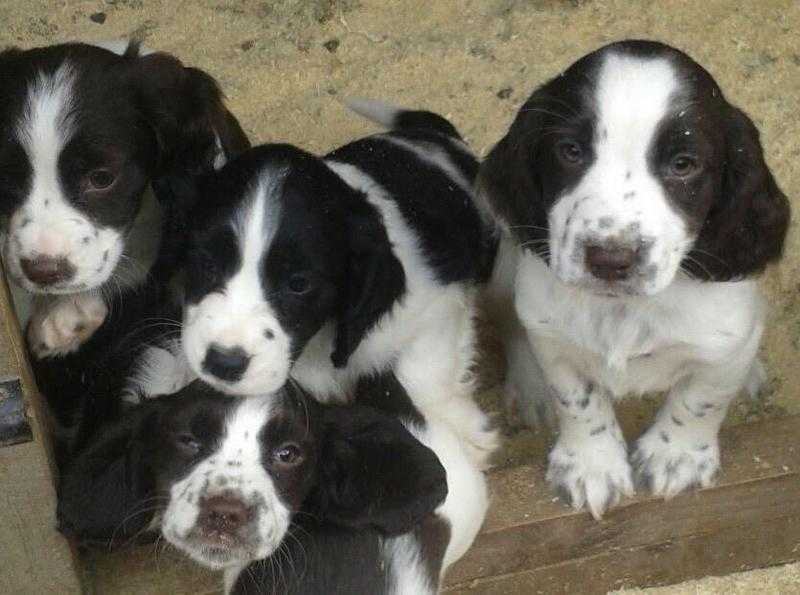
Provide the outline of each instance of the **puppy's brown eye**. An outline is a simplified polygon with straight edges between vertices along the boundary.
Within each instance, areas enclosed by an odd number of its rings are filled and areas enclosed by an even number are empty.
[[[310,286],[310,281],[306,276],[299,274],[293,274],[289,279],[288,283],[288,287],[291,292],[295,294],[302,294],[307,292]]]
[[[578,142],[570,140],[566,140],[558,143],[557,150],[560,157],[563,161],[569,164],[578,164],[582,162],[584,156],[582,147]]]
[[[103,169],[98,169],[90,172],[88,178],[91,188],[97,190],[102,190],[108,188],[114,183],[115,179],[114,175],[109,170]]]
[[[695,172],[698,166],[696,159],[689,155],[681,154],[673,158],[670,164],[670,172],[674,175],[680,177],[685,177]]]
[[[187,454],[191,455],[195,455],[199,453],[202,447],[192,434],[186,433],[182,433],[177,436],[175,440],[178,447]]]
[[[294,443],[285,443],[274,450],[272,456],[274,462],[279,465],[285,467],[292,467],[300,464],[303,460],[303,455],[299,446]]]

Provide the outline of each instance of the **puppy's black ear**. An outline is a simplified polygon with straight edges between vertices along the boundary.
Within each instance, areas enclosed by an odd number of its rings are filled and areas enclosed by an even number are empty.
[[[160,152],[156,176],[196,174],[218,169],[228,160],[247,149],[250,145],[237,121],[225,107],[222,93],[214,79],[199,69],[185,67],[177,58],[163,53],[155,53],[142,56],[131,55],[129,80],[143,117],[155,134]]]
[[[150,455],[149,451],[160,413],[160,405],[155,402],[149,402],[131,411],[119,421],[101,429],[70,462],[63,471],[59,482],[57,515],[59,529],[67,535],[86,543],[98,541],[111,546],[115,542],[122,542],[141,533],[148,525],[154,514],[154,475],[149,465]]]
[[[395,534],[407,531],[438,507],[447,495],[446,473],[435,454],[415,438],[397,419],[363,406],[342,407],[333,406],[325,408],[323,441],[320,452],[318,484],[310,496],[310,507],[319,518],[352,528],[370,527],[389,534]]]
[[[534,92],[519,111],[506,135],[494,146],[481,165],[477,180],[477,191],[494,216],[498,218],[521,243],[547,237],[548,222],[541,171],[547,171],[552,156],[545,150],[541,142],[547,135],[544,114],[561,112],[564,108],[559,105],[551,105],[551,82]]]
[[[789,202],[778,186],[765,161],[758,131],[748,116],[736,107],[728,106],[726,117],[726,156],[720,197],[712,208],[696,241],[689,265],[695,275],[711,280],[725,280],[744,277],[761,271],[770,263],[780,258],[790,218]],[[696,261],[700,266],[691,266],[691,260]]]
[[[402,265],[392,252],[392,247],[380,216],[374,208],[363,200],[357,200],[346,214],[348,239],[348,260],[346,280],[347,288],[341,304],[337,322],[334,349],[331,357],[335,367],[344,367],[366,333],[392,306],[402,295],[405,289],[405,273]]]
[[[182,262],[188,219],[199,197],[199,185],[203,183],[203,176],[210,174],[249,148],[250,144],[238,122],[225,106],[222,92],[214,79],[199,69],[185,67],[179,60],[167,54],[160,53],[138,56],[138,49],[129,50],[131,62],[129,78],[143,118],[154,134],[158,147],[156,166],[151,185],[164,210],[161,236],[165,243],[154,266],[153,278],[168,278]]]

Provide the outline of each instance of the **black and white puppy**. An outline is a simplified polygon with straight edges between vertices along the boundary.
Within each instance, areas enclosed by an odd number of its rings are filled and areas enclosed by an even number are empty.
[[[100,46],[72,43],[26,50],[8,49],[0,52],[0,124],[5,133],[0,138],[0,213],[3,217],[2,257],[9,276],[29,293],[52,296],[34,312],[28,335],[33,353],[39,357],[62,355],[76,350],[105,320],[113,296],[140,287],[159,256],[161,226],[167,242],[179,243],[180,223],[170,220],[193,175],[218,167],[249,145],[240,127],[224,106],[218,85],[204,71],[185,67],[171,55],[141,51],[138,44],[118,42]],[[152,187],[162,210],[147,191]]]
[[[292,383],[273,394],[245,399],[226,396],[197,380],[179,393],[148,401],[130,412],[121,422],[103,429],[64,475],[60,490],[59,515],[61,529],[86,541],[124,540],[150,528],[205,567],[224,570],[227,593],[436,593],[443,571],[467,550],[481,525],[488,504],[484,477],[468,460],[448,425],[426,420],[414,408],[404,390],[390,374],[363,382],[354,405],[321,405]]]
[[[592,52],[534,92],[519,112],[507,135],[491,151],[479,173],[480,198],[500,227],[502,240],[490,292],[501,319],[513,300],[517,318],[505,321],[509,365],[506,389],[513,408],[530,421],[536,417],[542,397],[548,397],[558,413],[561,433],[549,457],[548,480],[578,508],[586,505],[597,518],[622,495],[634,492],[632,469],[654,493],[670,497],[692,486],[709,486],[720,465],[717,433],[731,400],[744,386],[755,392],[764,375],[756,355],[764,324],[764,308],[754,276],[780,257],[789,219],[789,205],[765,163],[757,129],[745,113],[728,103],[710,74],[685,54],[662,43],[624,40]],[[668,390],[667,400],[651,428],[638,440],[631,461],[612,407],[616,397]]]
[[[486,417],[472,401],[474,337],[473,316],[475,286],[487,267],[489,237],[472,200],[472,186],[478,165],[452,125],[437,114],[405,111],[370,102],[357,102],[353,107],[392,128],[391,132],[360,139],[321,158],[289,145],[265,145],[250,150],[204,182],[189,241],[183,344],[191,369],[207,382],[228,394],[249,395],[275,391],[291,377],[321,400],[348,398],[360,377],[391,368],[420,407],[428,414],[446,416],[461,433],[481,466],[496,444],[496,432],[487,429]]]

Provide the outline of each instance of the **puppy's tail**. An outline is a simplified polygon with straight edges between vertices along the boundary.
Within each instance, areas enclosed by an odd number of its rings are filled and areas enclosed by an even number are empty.
[[[434,131],[461,140],[461,136],[455,126],[442,116],[433,112],[422,110],[411,110],[375,100],[359,98],[345,98],[344,102],[347,107],[358,114],[391,130],[408,130],[413,129]]]

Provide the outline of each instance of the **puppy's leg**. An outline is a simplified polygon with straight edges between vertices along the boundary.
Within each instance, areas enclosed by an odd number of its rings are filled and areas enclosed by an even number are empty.
[[[709,487],[720,467],[718,431],[732,400],[742,388],[746,388],[764,372],[755,357],[761,333],[759,328],[735,355],[720,365],[702,367],[672,388],[653,425],[638,441],[632,458],[636,471],[637,482],[649,488],[654,494],[669,498],[691,487]]]
[[[510,328],[505,340],[507,366],[504,387],[506,418],[511,426],[516,427],[520,426],[535,427],[542,425],[556,426],[556,415],[553,405],[554,400],[550,392],[550,387],[539,363],[533,352],[526,331],[518,323],[515,328]]]
[[[29,349],[38,358],[62,356],[75,351],[104,323],[109,309],[100,294],[86,292],[62,296],[49,296],[35,304],[27,329],[27,338]]]
[[[488,458],[500,446],[499,434],[486,415],[474,401],[474,374],[471,369],[474,359],[475,341],[473,295],[451,296],[430,308],[426,314],[427,324],[420,325],[418,333],[402,351],[397,361],[395,372],[416,406],[422,410],[426,416],[431,415],[449,424],[459,437],[462,445],[473,464],[482,469],[488,467]]]
[[[583,379],[574,367],[562,359],[547,363],[543,366],[551,382],[551,389],[559,422],[559,437],[549,456],[547,480],[560,495],[577,510],[586,506],[596,519],[600,519],[606,510],[618,502],[621,496],[629,496],[634,493],[631,469],[628,460],[627,446],[615,416],[610,394],[599,386]]]

